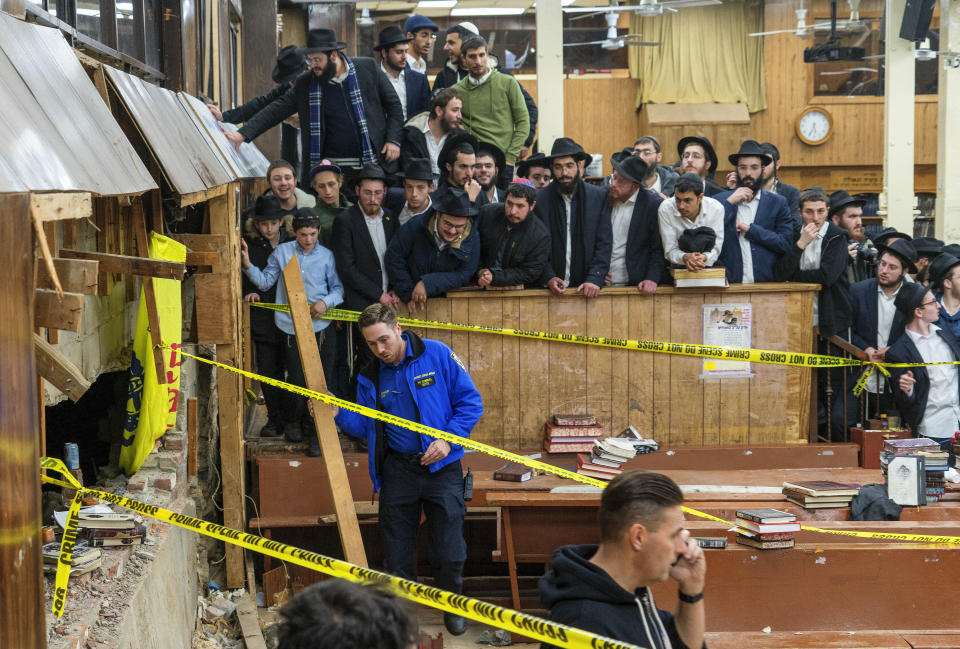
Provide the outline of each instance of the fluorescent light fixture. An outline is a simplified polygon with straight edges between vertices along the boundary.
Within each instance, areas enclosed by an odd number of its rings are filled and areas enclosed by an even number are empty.
[[[458,0],[420,0],[417,6],[418,9],[440,9],[451,8],[456,5]]]
[[[523,14],[526,10],[522,7],[464,7],[462,8],[453,8],[450,13],[451,16],[492,16],[515,15]]]

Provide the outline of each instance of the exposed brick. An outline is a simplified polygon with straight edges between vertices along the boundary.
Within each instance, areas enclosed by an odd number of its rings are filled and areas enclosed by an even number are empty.
[[[167,491],[172,491],[176,485],[176,472],[166,472],[154,480],[152,486],[157,489]]]
[[[145,475],[139,475],[139,474],[130,478],[126,487],[127,491],[134,492],[143,491],[147,485],[147,479]]]
[[[101,570],[105,578],[109,580],[119,579],[123,573],[125,558],[121,553],[111,552],[109,553],[104,553],[102,561]]]
[[[170,451],[174,451],[183,450],[185,443],[185,436],[181,433],[167,433],[163,439],[163,445],[165,450]]]
[[[144,460],[141,466],[141,469],[157,468],[158,464],[158,454],[155,452],[151,452]]]

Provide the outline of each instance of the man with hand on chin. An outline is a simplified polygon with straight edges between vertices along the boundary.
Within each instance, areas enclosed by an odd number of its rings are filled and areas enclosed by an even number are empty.
[[[379,525],[383,541],[386,571],[407,579],[415,579],[417,533],[423,511],[429,533],[429,555],[436,587],[458,594],[462,592],[462,568],[467,555],[462,526],[465,513],[463,474],[460,461],[464,454],[463,447],[352,412],[333,408],[336,423],[342,431],[366,441],[369,455],[369,469],[375,492],[379,488]],[[450,348],[440,342],[422,339],[412,331],[402,331],[394,311],[380,302],[369,306],[359,315],[358,326],[374,357],[358,371],[356,403],[467,438],[483,413],[482,400],[462,362]],[[452,635],[461,635],[466,631],[466,620],[460,616],[445,612],[444,625]]]
[[[550,570],[539,582],[541,604],[550,610],[550,620],[638,646],[654,649],[698,649],[704,645],[705,613],[703,600],[706,571],[705,555],[684,525],[682,492],[673,480],[659,473],[635,470],[619,474],[603,491],[599,513],[600,544],[562,546],[553,553]],[[674,614],[656,608],[649,586],[669,579],[678,583],[678,606]]]

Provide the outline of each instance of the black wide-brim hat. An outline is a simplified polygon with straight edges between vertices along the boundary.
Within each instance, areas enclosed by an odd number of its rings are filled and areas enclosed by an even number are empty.
[[[759,143],[754,140],[746,140],[741,143],[740,148],[737,153],[731,154],[728,157],[729,162],[736,168],[741,157],[757,157],[761,159],[761,163],[764,167],[770,164],[774,159],[764,151]]]
[[[717,155],[711,143],[706,137],[698,136],[685,136],[679,140],[677,147],[678,155],[682,161],[683,152],[687,145],[692,144],[699,144],[704,150],[708,159],[711,163],[711,167],[708,171],[708,177],[716,172],[718,163]]]
[[[681,251],[688,253],[704,253],[713,249],[716,241],[717,234],[714,229],[706,226],[702,226],[692,229],[685,229],[678,239],[678,246]]]
[[[398,26],[389,26],[379,32],[378,39],[378,43],[373,46],[374,51],[378,51],[384,48],[388,48],[401,43],[409,43],[412,39],[407,37]]]
[[[889,252],[901,259],[907,267],[908,272],[913,273],[917,272],[916,262],[918,257],[917,253],[911,242],[901,239],[897,239],[885,245],[881,244],[875,245],[880,253]]]
[[[359,172],[353,175],[352,178],[353,183],[357,185],[364,179],[372,179],[385,181],[387,180],[386,175],[382,168],[377,164],[370,163],[363,165]]]
[[[438,165],[441,175],[446,175],[446,169],[445,164],[449,161],[449,157],[452,150],[462,143],[470,144],[475,154],[479,146],[479,142],[475,136],[461,129],[457,129],[450,132],[438,156]]]
[[[258,221],[279,219],[282,220],[286,216],[287,211],[283,209],[278,198],[272,194],[266,195],[259,195],[256,199],[253,211],[250,215],[254,221]]]
[[[919,237],[912,240],[912,244],[919,255],[935,256],[941,254],[943,250],[944,242],[933,237]]]
[[[304,55],[314,53],[346,49],[347,44],[336,39],[336,35],[333,30],[324,28],[309,29],[306,46],[299,51]]]
[[[434,200],[433,205],[436,212],[456,217],[474,218],[478,213],[477,208],[472,204],[468,195],[465,191],[452,187],[447,187],[440,196]]]
[[[857,206],[862,207],[866,202],[865,200],[851,196],[846,190],[838,190],[829,195],[829,210],[828,215],[831,217],[848,206]]]
[[[402,171],[396,173],[395,175],[403,179],[417,180],[433,182],[434,178],[432,167],[430,160],[426,158],[410,158]]]
[[[505,154],[499,147],[487,142],[479,142],[477,149],[477,157],[485,154],[493,157],[498,170],[504,170],[506,163]]]
[[[613,164],[613,169],[620,175],[635,183],[642,185],[643,181],[649,171],[649,167],[639,156],[631,155]]]
[[[551,166],[554,160],[565,157],[572,157],[578,162],[582,161],[588,166],[592,160],[592,156],[586,153],[582,147],[571,138],[562,137],[555,140],[552,145],[550,154],[544,157]]]
[[[901,238],[911,242],[912,238],[910,235],[897,231],[895,228],[889,227],[883,229],[872,238],[874,245],[878,247],[884,245],[887,240],[892,237]]]
[[[635,154],[635,150],[631,147],[627,147],[618,152],[611,154],[611,163],[613,164],[618,163]]]
[[[904,282],[901,286],[894,300],[894,305],[908,320],[912,318],[914,309],[920,307],[924,297],[931,289],[925,285],[915,282]]]
[[[952,268],[960,264],[960,259],[951,254],[944,252],[939,255],[930,263],[929,270],[929,276],[933,285],[937,285]]]
[[[516,165],[516,172],[518,177],[523,178],[528,178],[530,168],[535,166],[550,169],[550,162],[541,151],[530,156]]]
[[[277,61],[272,73],[272,78],[275,83],[280,84],[284,84],[289,82],[296,78],[299,74],[305,71],[305,60],[302,51],[294,45],[288,45],[281,49],[278,54]]]

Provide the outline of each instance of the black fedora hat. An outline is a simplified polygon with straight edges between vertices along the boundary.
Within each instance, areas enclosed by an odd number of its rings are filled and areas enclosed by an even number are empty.
[[[358,184],[365,179],[374,179],[386,182],[386,175],[383,170],[379,165],[370,163],[363,165],[359,172],[358,172],[351,177],[354,184]]]
[[[933,237],[919,237],[912,240],[913,245],[918,254],[918,255],[935,256],[941,254],[943,250],[944,242]]]
[[[757,157],[761,159],[762,166],[768,166],[774,159],[763,150],[759,143],[754,140],[746,140],[741,143],[740,148],[737,153],[731,154],[728,157],[729,162],[736,168],[741,157]]]
[[[908,272],[913,273],[917,272],[916,262],[917,260],[917,253],[911,242],[901,239],[896,239],[888,244],[877,244],[876,247],[880,253],[889,252],[895,255],[906,265]]]
[[[442,193],[434,202],[433,206],[436,212],[448,215],[448,216],[472,218],[476,216],[478,212],[477,208],[473,206],[467,193],[463,190],[451,187],[447,187]]]
[[[564,157],[573,157],[577,162],[582,161],[588,166],[592,160],[592,156],[586,153],[582,147],[571,138],[562,137],[554,140],[551,149],[550,155],[545,157],[549,163],[556,159]]]
[[[530,167],[538,167],[550,169],[550,162],[541,151],[530,156],[517,164],[516,169],[518,178],[528,178]]]
[[[929,270],[929,277],[932,285],[937,286],[952,268],[960,264],[960,259],[953,255],[948,253],[941,253],[930,263]]]
[[[930,288],[919,283],[913,282],[904,282],[901,286],[895,298],[894,303],[895,307],[907,318],[912,318],[914,309],[920,307],[926,294],[930,292]]]
[[[409,43],[412,39],[406,37],[402,30],[397,26],[389,26],[379,32],[378,39],[378,43],[374,45],[373,50],[378,51],[384,48],[388,48],[401,43]]]
[[[618,162],[613,162],[613,169],[621,176],[635,183],[642,185],[644,177],[648,174],[650,167],[638,156],[631,155]]]
[[[707,226],[703,226],[691,229],[685,229],[677,241],[678,248],[683,252],[700,253],[704,253],[712,250],[716,242],[717,233],[714,229]]]
[[[683,153],[686,147],[690,144],[697,144],[703,148],[708,159],[711,163],[711,167],[708,171],[708,176],[712,176],[717,169],[718,161],[717,155],[711,143],[706,137],[698,136],[685,136],[679,140],[677,147],[678,155],[682,160]]]
[[[610,156],[612,165],[618,163],[635,154],[635,150],[631,147],[627,147],[619,151],[614,153]]]
[[[259,195],[256,199],[253,211],[251,217],[256,221],[265,220],[282,219],[289,213],[283,209],[278,198],[272,194],[266,195]]]
[[[397,176],[404,179],[417,180],[432,182],[434,181],[434,177],[430,160],[426,158],[409,158],[405,167],[402,171],[396,173]]]
[[[897,231],[895,228],[889,227],[882,230],[872,238],[874,245],[878,247],[885,244],[888,239],[893,238],[898,238],[910,241],[913,239],[910,235]]]
[[[829,217],[849,206],[857,206],[862,207],[866,201],[852,196],[845,190],[838,190],[829,195]]]
[[[463,130],[457,129],[449,133],[445,142],[438,156],[438,165],[440,169],[441,176],[446,174],[445,163],[449,162],[449,156],[453,150],[462,144],[467,144],[476,152],[479,146],[479,142],[475,136]]]
[[[486,155],[493,157],[496,166],[498,170],[503,170],[506,164],[505,154],[499,147],[487,142],[479,142],[477,149],[477,156]]]
[[[301,49],[301,53],[306,54],[345,49],[347,44],[336,39],[336,35],[333,30],[324,28],[318,28],[309,30],[305,47]]]
[[[948,254],[958,258],[960,258],[960,244],[954,243],[944,245],[941,254]]]
[[[280,50],[277,57],[277,62],[272,73],[272,78],[275,83],[280,84],[284,84],[289,82],[296,78],[299,74],[305,71],[305,60],[302,51],[294,45],[288,45]]]

